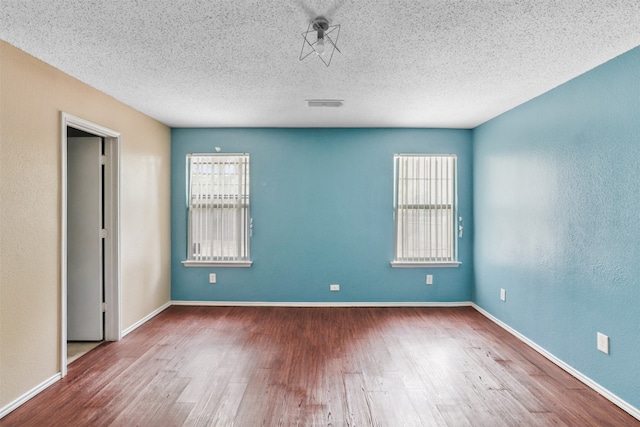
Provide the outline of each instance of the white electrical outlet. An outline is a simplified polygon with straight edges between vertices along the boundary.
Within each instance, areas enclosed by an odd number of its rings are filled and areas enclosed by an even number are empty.
[[[506,290],[502,288],[500,290],[500,300],[502,301],[506,301]]]
[[[211,273],[210,275],[209,273],[209,283],[216,283],[216,275],[215,273]]]
[[[606,354],[609,354],[609,337],[599,332],[597,332],[597,349],[602,352]]]
[[[426,284],[428,285],[432,285],[433,283],[433,275],[426,275]]]
[[[330,291],[340,291],[340,285],[338,284],[330,284]]]

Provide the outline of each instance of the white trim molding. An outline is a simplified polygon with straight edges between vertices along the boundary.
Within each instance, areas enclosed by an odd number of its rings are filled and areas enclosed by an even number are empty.
[[[104,257],[105,261],[104,282],[106,310],[104,328],[104,338],[108,341],[117,341],[121,339],[121,282],[120,259],[120,196],[119,191],[120,169],[120,133],[61,111],[61,139],[60,143],[61,163],[61,179],[60,228],[61,232],[60,269],[61,296],[60,305],[60,372],[62,377],[66,376],[67,370],[67,353],[66,349],[67,335],[67,159],[67,127],[81,130],[100,137],[104,138],[106,159],[104,183],[104,203],[105,227],[109,232],[105,241]]]
[[[168,302],[163,305],[157,309],[153,311],[146,316],[124,330],[122,332],[122,337],[124,337],[153,318],[154,317],[171,306],[171,302]]]
[[[395,261],[390,262],[391,267],[396,268],[442,268],[459,267],[462,263],[458,261],[446,262],[411,262]]]
[[[0,419],[1,419],[17,408],[22,405],[35,396],[62,378],[61,373],[58,373],[35,387],[13,401],[4,407],[0,409]]]
[[[510,333],[546,358],[607,399],[640,421],[640,410],[616,395],[560,359],[519,332],[497,318],[473,302],[471,306],[487,318]]]
[[[227,262],[207,261],[202,261],[186,260],[181,263],[186,267],[236,267],[247,268],[252,266],[252,261],[231,261]]]
[[[472,302],[377,302],[273,302],[241,301],[172,301],[170,305],[183,306],[245,306],[250,307],[255,306],[278,307],[458,307],[471,306]]]

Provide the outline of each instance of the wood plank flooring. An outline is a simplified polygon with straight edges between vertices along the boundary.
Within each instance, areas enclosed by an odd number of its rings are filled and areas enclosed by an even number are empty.
[[[261,307],[188,307],[172,306],[117,343],[106,343],[70,365],[67,376],[1,420],[3,426],[402,426],[640,426],[639,422],[469,307],[455,308],[305,308]]]

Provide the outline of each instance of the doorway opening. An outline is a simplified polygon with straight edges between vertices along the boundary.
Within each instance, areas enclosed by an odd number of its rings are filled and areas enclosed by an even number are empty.
[[[62,173],[61,258],[61,323],[60,327],[61,345],[60,369],[62,376],[66,376],[67,364],[104,342],[121,340],[120,301],[119,204],[119,133],[71,115],[62,112],[61,164]]]
[[[67,341],[67,351],[66,364],[68,365],[85,355],[103,343],[105,341]]]

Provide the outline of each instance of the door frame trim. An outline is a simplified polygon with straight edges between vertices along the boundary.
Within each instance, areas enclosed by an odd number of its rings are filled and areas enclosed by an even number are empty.
[[[104,255],[105,259],[104,273],[105,299],[106,307],[104,328],[104,337],[106,341],[117,341],[122,338],[121,317],[121,289],[120,228],[120,193],[119,189],[120,175],[120,133],[61,111],[61,224],[60,281],[61,285],[60,300],[60,309],[61,313],[60,322],[60,371],[63,378],[67,372],[67,216],[67,127],[78,129],[100,137],[104,138],[106,160],[105,165],[104,188],[104,205],[105,227],[108,231],[105,241]]]

